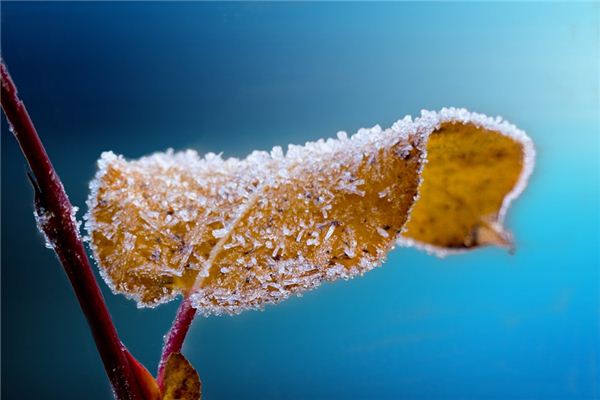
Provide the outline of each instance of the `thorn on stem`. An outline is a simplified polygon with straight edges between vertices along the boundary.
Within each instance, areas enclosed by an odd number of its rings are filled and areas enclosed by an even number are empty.
[[[37,181],[30,170],[27,170],[26,174],[31,184],[34,191],[36,198],[40,196],[41,194],[41,190],[37,182]]]

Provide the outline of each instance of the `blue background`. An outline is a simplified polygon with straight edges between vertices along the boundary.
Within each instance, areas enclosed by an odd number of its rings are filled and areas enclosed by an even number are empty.
[[[411,249],[396,249],[384,266],[356,280],[334,283],[265,310],[232,317],[197,318],[183,350],[201,374],[206,399],[344,398],[447,399],[596,399],[600,397],[599,266],[599,3],[428,3],[318,3],[11,3],[1,2],[2,53],[73,202],[83,208],[99,152],[109,149],[133,158],[169,147],[221,152],[228,156],[243,156],[252,150],[334,136],[337,130],[352,131],[378,123],[385,127],[407,114],[417,115],[421,109],[460,106],[509,119],[528,132],[537,145],[538,161],[529,188],[508,213],[508,226],[515,234],[518,248],[515,256],[494,248],[441,260]],[[63,271],[35,229],[25,164],[2,116],[2,393],[3,399],[110,399],[109,387],[92,340]],[[177,303],[151,310],[137,310],[134,303],[113,295],[101,284],[124,342],[153,371]]]

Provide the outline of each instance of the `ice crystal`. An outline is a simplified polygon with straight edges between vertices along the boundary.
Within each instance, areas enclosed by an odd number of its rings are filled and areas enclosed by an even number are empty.
[[[48,211],[41,207],[37,207],[34,211],[34,216],[38,230],[43,234],[45,247],[49,249],[54,249],[55,247],[54,243],[52,242],[47,234],[47,230],[50,229],[50,224],[49,226],[50,221],[54,216],[53,212]]]

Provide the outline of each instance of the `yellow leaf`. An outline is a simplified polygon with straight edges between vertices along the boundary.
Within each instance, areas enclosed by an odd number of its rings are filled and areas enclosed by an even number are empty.
[[[198,374],[193,367],[181,353],[171,353],[165,367],[165,371],[162,395],[162,400],[197,400],[201,399],[201,383]]]
[[[442,255],[451,250],[460,250],[490,244],[512,248],[511,236],[502,228],[502,220],[511,200],[521,192],[531,171],[534,156],[531,141],[523,134],[511,129],[504,132],[487,129],[482,124],[446,122],[430,134],[426,145],[427,161],[422,172],[422,181],[419,191],[419,198],[411,211],[410,219],[403,234],[409,244],[414,244]]]
[[[524,187],[533,165],[533,145],[525,134],[510,124],[462,110],[445,109],[438,113],[425,112],[414,122],[408,116],[385,131],[378,127],[361,130],[350,139],[343,132],[335,139],[289,147],[285,157],[280,147],[270,152],[255,152],[243,160],[222,158],[211,153],[200,159],[194,151],[158,153],[132,162],[108,152],[101,156],[97,178],[92,182],[87,226],[95,256],[107,281],[114,290],[137,300],[140,306],[151,306],[171,299],[179,293],[190,293],[195,306],[204,314],[233,313],[275,302],[315,287],[324,280],[346,279],[362,274],[381,263],[394,244],[419,246],[439,254],[489,244],[509,245],[510,238],[501,225],[508,204]]]

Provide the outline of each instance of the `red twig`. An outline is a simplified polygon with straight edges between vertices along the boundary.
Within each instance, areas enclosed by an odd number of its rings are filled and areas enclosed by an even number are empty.
[[[58,176],[54,169],[23,103],[18,97],[16,88],[3,61],[0,59],[2,89],[1,96],[1,104],[16,139],[31,169],[36,197],[36,212],[40,218],[40,225],[62,264],[74,290],[82,310],[86,317],[115,394],[119,400],[143,399],[136,377],[127,359],[126,351],[119,338],[87,257],[73,214],[73,208]]]
[[[165,337],[164,344],[158,368],[157,379],[158,385],[162,390],[164,379],[164,369],[170,355],[181,350],[184,341],[196,313],[196,309],[191,304],[189,296],[185,296],[178,309],[172,325],[169,331]]]

